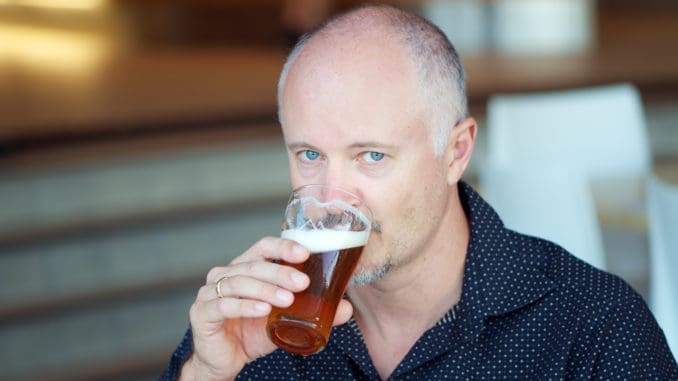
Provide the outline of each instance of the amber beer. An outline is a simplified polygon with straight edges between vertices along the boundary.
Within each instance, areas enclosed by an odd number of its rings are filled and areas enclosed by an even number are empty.
[[[288,204],[283,223],[282,238],[295,241],[308,249],[311,254],[305,263],[293,264],[281,261],[280,264],[296,268],[309,276],[311,285],[305,290],[295,294],[293,304],[286,308],[273,307],[268,319],[267,332],[273,343],[286,351],[303,355],[311,355],[323,349],[327,344],[337,308],[356,267],[364,247],[368,241],[371,228],[371,212],[356,196],[340,189],[323,185],[309,185],[295,190]]]
[[[316,231],[306,232],[295,230],[283,232],[282,237],[292,239],[305,245],[313,252],[305,263],[297,264],[286,264],[306,273],[311,279],[310,286],[302,292],[295,294],[294,304],[284,309],[274,308],[269,317],[269,334],[273,342],[282,349],[302,355],[308,355],[316,353],[323,349],[327,343],[338,304],[354,271],[367,240],[368,232],[350,232]],[[303,243],[307,241],[317,241],[324,238],[328,240],[324,242]],[[329,249],[333,244],[343,247],[339,249]]]

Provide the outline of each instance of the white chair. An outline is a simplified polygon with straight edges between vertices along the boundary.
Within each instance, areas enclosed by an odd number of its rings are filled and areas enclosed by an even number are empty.
[[[641,100],[636,88],[628,83],[589,88],[551,92],[493,96],[488,103],[488,163],[499,167],[518,166],[528,163],[569,167],[584,172],[593,190],[597,208],[604,211],[636,211],[639,205],[642,210],[645,175],[651,169],[651,156]]]
[[[650,246],[650,261],[649,292],[650,306],[657,320],[664,331],[673,354],[678,357],[678,201],[678,185],[666,183],[653,176],[647,181],[649,242]]]
[[[583,176],[566,168],[527,166],[513,169],[485,167],[481,173],[482,194],[496,210],[507,227],[519,232],[544,238],[555,242],[585,261],[601,269],[606,268],[601,234],[591,194]]]

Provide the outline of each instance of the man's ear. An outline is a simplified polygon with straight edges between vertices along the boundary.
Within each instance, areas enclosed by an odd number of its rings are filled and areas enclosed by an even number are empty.
[[[454,126],[449,134],[447,148],[445,154],[446,161],[448,168],[448,173],[447,180],[449,185],[455,185],[460,179],[469,164],[472,154],[476,137],[477,129],[477,124],[474,118],[467,117]]]

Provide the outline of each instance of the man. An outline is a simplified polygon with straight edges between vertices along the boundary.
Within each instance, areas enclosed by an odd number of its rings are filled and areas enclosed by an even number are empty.
[[[277,350],[264,333],[270,305],[289,306],[295,293],[309,284],[307,276],[270,260],[304,261],[310,253],[293,242],[275,238],[262,239],[227,266],[212,268],[190,311],[191,327],[165,374],[165,379],[198,380],[414,380],[503,378],[516,379],[646,379],[678,379],[678,370],[661,332],[641,298],[621,280],[581,262],[556,245],[506,230],[495,213],[461,178],[472,154],[477,129],[475,119],[467,117],[463,74],[456,51],[439,30],[418,17],[388,6],[361,7],[327,22],[299,43],[286,62],[279,84],[279,116],[289,157],[292,187],[313,183],[337,184],[360,195],[373,212],[377,227],[369,239],[345,300],[339,306],[331,339],[323,352],[305,358]]]

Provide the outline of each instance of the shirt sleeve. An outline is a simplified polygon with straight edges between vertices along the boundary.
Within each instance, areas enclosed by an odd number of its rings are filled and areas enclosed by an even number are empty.
[[[168,366],[160,377],[160,381],[174,381],[178,379],[183,365],[189,357],[193,351],[192,332],[189,326],[180,344],[171,356]]]
[[[633,294],[609,314],[607,323],[600,332],[598,338],[600,346],[592,371],[593,379],[673,380],[678,380],[678,366],[668,346],[665,336],[642,298],[638,294]]]

